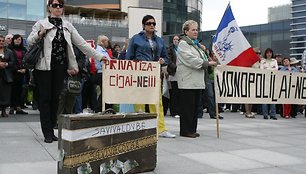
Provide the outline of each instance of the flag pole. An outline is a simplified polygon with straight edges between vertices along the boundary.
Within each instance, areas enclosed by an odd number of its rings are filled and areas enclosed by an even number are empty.
[[[218,140],[220,136],[219,121],[219,113],[218,106],[217,97],[215,97],[216,112],[216,120],[217,134],[217,135]]]
[[[216,121],[217,135],[218,140],[220,136],[219,121],[219,113],[218,102],[218,98],[216,94],[215,97],[215,105],[216,109],[215,107],[216,111]],[[213,88],[214,86],[216,92],[217,88],[216,90],[216,83],[217,85],[216,80],[216,76],[217,72],[216,74],[216,68],[218,67],[217,65],[214,69],[214,84]]]

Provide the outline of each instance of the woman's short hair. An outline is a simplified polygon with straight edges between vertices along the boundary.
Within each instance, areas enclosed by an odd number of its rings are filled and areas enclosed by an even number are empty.
[[[51,6],[49,5],[52,4],[54,0],[48,0],[47,6]],[[59,3],[64,5],[64,0],[58,0]]]
[[[143,17],[142,21],[143,31],[144,29],[145,24],[148,20],[153,19],[155,21],[156,21],[154,17],[151,15],[147,15]]]
[[[56,0],[48,0],[47,5],[47,12],[50,13],[49,8],[49,6]],[[58,0],[59,3],[64,5],[64,0]]]
[[[12,38],[12,40],[11,44],[14,48],[16,46],[14,42],[14,40],[18,40],[16,39],[21,38],[21,45],[20,43],[19,47],[23,47],[24,46],[23,43],[23,37],[19,34],[14,34]]]
[[[186,35],[185,32],[186,31],[188,31],[191,25],[194,25],[198,26],[198,23],[196,21],[192,20],[188,20],[183,24],[182,29],[182,33],[183,31],[184,35]]]
[[[271,48],[267,48],[264,53],[264,58],[267,58],[267,53],[270,52],[272,53],[272,58],[274,58],[274,53],[272,49]]]
[[[101,41],[104,40],[108,40],[108,37],[104,35],[99,35],[97,39],[97,45],[100,45],[101,47]]]

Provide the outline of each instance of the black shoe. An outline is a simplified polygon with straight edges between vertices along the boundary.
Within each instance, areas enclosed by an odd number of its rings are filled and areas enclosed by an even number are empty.
[[[198,133],[193,133],[197,136],[195,137],[200,137],[200,134]]]
[[[210,116],[211,119],[217,119],[216,116]],[[219,115],[219,119],[223,119],[223,117]]]
[[[16,114],[20,114],[24,115],[28,114],[28,113],[22,110],[18,110],[17,109]]]
[[[278,119],[274,116],[270,116],[270,119],[276,120]]]
[[[52,143],[53,142],[53,138],[45,138],[44,141],[46,143]]]
[[[291,116],[292,118],[296,118],[296,116]]]
[[[57,138],[54,134],[52,137],[53,142],[54,141],[58,141],[58,136]]]
[[[198,136],[194,133],[191,133],[187,134],[180,134],[180,136],[185,137],[192,138],[196,138]]]
[[[267,119],[268,119],[268,116],[265,116],[262,118]]]

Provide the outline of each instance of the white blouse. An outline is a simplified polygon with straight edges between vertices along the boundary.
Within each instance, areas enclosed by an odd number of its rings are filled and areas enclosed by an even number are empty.
[[[274,59],[262,59],[260,63],[260,69],[274,70],[278,70],[278,65],[276,60]]]

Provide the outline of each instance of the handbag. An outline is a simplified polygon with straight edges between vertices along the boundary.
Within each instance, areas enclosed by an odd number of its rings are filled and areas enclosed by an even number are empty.
[[[30,48],[26,53],[24,56],[23,61],[24,68],[25,67],[29,69],[34,69],[34,68],[40,57],[41,52],[43,54],[44,39],[42,38],[41,40],[36,43],[32,46]]]
[[[171,63],[168,64],[167,69],[168,74],[174,76],[176,72],[177,66],[176,64],[171,62]]]
[[[66,85],[67,93],[71,95],[80,95],[81,91],[81,84],[77,77],[76,76],[72,77],[71,76],[67,77],[66,81]]]

